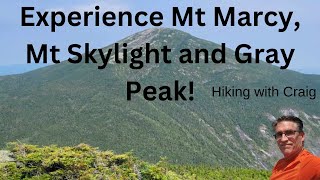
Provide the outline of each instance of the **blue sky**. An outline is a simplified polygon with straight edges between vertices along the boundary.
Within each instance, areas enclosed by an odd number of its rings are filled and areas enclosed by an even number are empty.
[[[320,1],[310,0],[303,1],[291,0],[271,0],[267,1],[263,0],[244,0],[238,1],[230,0],[208,1],[210,0],[195,1],[186,1],[180,0],[160,1],[124,0],[126,1],[106,0],[73,0],[67,1],[63,0],[45,1],[27,0],[29,1],[4,0],[0,8],[1,36],[1,54],[0,65],[21,64],[26,64],[27,60],[27,44],[34,44],[36,48],[41,44],[55,45],[61,49],[61,53],[58,56],[59,59],[66,59],[70,56],[67,52],[67,47],[72,43],[83,44],[88,42],[92,48],[98,48],[106,46],[136,32],[152,27],[153,26],[139,27],[135,26],[131,27],[94,27],[96,26],[86,27],[81,26],[77,27],[65,26],[57,29],[57,32],[51,33],[49,27],[21,27],[21,7],[30,6],[35,7],[35,11],[56,10],[60,10],[65,12],[76,11],[82,12],[86,10],[94,11],[94,6],[99,4],[101,13],[105,11],[112,11],[116,12],[126,10],[131,12],[144,11],[151,13],[153,11],[159,11],[164,14],[163,27],[172,27],[171,14],[172,7],[177,6],[183,10],[186,7],[202,8],[206,13],[204,20],[206,23],[206,27],[174,27],[187,32],[197,37],[212,41],[218,43],[226,43],[229,48],[234,49],[240,44],[244,43],[249,44],[254,48],[263,48],[267,49],[271,48],[296,49],[292,60],[288,69],[296,70],[300,72],[320,74],[319,49],[318,51],[320,36],[320,17],[317,13],[320,6]],[[272,27],[263,26],[263,21],[258,22],[262,24],[258,27],[217,27],[213,26],[213,9],[217,6],[224,8],[232,6],[236,8],[236,13],[243,11],[261,11],[265,12],[272,11],[281,11],[286,14],[290,11],[294,12],[291,24],[286,32],[280,33],[277,31],[280,26]],[[300,29],[296,32],[293,31],[295,21],[300,21]]]

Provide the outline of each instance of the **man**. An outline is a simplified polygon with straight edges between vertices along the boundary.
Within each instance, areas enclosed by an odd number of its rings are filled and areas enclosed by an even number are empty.
[[[280,150],[284,156],[284,158],[279,160],[274,167],[272,171],[271,180],[320,180],[320,158],[315,156],[306,150],[304,148],[305,133],[303,131],[303,122],[299,118],[292,116],[283,116],[276,120],[272,125],[275,132],[274,136],[277,142],[278,146]]]

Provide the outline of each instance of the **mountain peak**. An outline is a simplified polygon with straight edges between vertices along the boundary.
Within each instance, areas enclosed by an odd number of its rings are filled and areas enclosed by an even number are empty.
[[[191,35],[183,31],[177,29],[171,28],[157,27],[155,28],[150,28],[139,32],[133,35],[134,37],[135,35],[142,36],[148,36],[158,34],[158,35],[165,34],[172,34],[189,35],[189,36]]]
[[[141,46],[142,45],[148,43],[153,44],[156,40],[157,42],[162,41],[166,43],[168,40],[169,39],[180,39],[189,38],[193,37],[189,34],[180,30],[175,29],[171,28],[166,28],[160,27],[162,28],[152,28],[141,31],[134,34],[126,38],[119,42],[131,42],[127,44],[132,46],[131,47]]]
[[[160,156],[165,156],[172,162],[183,164],[210,164],[214,166],[235,166],[265,168],[271,168],[279,156],[275,151],[276,145],[272,136],[272,128],[268,128],[270,124],[270,117],[276,117],[289,112],[293,112],[301,117],[304,121],[309,133],[305,143],[307,148],[318,156],[320,152],[315,142],[320,142],[319,99],[311,100],[307,97],[285,97],[282,93],[285,87],[296,88],[311,93],[306,85],[315,89],[320,89],[320,82],[318,77],[281,70],[277,67],[270,66],[265,63],[243,65],[235,62],[234,51],[230,50],[225,51],[226,63],[218,64],[211,61],[213,49],[219,48],[219,45],[209,41],[197,38],[179,30],[164,28],[151,28],[137,33],[118,42],[120,44],[127,43],[126,52],[119,48],[119,63],[116,63],[114,45],[109,45],[103,52],[109,52],[109,65],[103,70],[98,70],[96,65],[101,65],[102,60],[97,58],[99,64],[94,63],[74,65],[66,62],[23,74],[1,77],[0,82],[0,146],[5,146],[5,142],[19,140],[40,145],[51,144],[65,145],[72,144],[89,143],[100,148],[107,147],[117,152],[126,152],[132,150],[140,157],[149,161],[157,161]],[[172,50],[167,56],[173,63],[163,63],[163,56],[159,56],[159,63],[155,63],[155,53],[150,53],[150,63],[146,63],[146,53],[132,59],[129,52],[131,48],[144,47],[145,43],[150,43],[150,47],[158,50],[165,45]],[[191,56],[192,63],[180,63],[181,50],[187,48],[192,52],[196,49],[206,49],[210,53],[198,57],[199,62],[194,61],[196,56]],[[190,94],[187,87],[190,82],[194,82],[194,101],[185,101],[179,98],[175,100],[174,96],[183,92],[187,98]],[[132,90],[140,92],[132,94],[132,100],[128,100],[128,81],[138,82],[140,87],[133,85]],[[279,95],[266,95],[269,87],[279,90]],[[129,64],[138,65],[143,64],[140,70],[131,68]],[[151,101],[146,99],[144,94],[157,99]],[[265,93],[254,95],[256,89]],[[162,101],[159,97],[165,97],[169,100]],[[128,61],[124,62],[124,52]],[[156,89],[151,91],[151,85]],[[180,84],[176,87],[176,80]]]

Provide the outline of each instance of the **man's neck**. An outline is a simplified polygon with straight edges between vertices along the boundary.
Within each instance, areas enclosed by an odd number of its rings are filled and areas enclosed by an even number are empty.
[[[302,148],[298,150],[292,154],[290,154],[290,155],[283,158],[285,161],[290,161],[296,158],[304,149],[303,146]]]

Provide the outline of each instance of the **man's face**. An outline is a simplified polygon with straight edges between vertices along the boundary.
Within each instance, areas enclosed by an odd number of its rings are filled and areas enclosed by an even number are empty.
[[[299,132],[298,126],[296,123],[288,121],[281,121],[283,122],[279,122],[275,128],[275,133],[279,135],[276,137],[277,143],[280,150],[283,153],[284,157],[289,157],[289,156],[297,153],[303,148],[304,134],[303,132]]]

